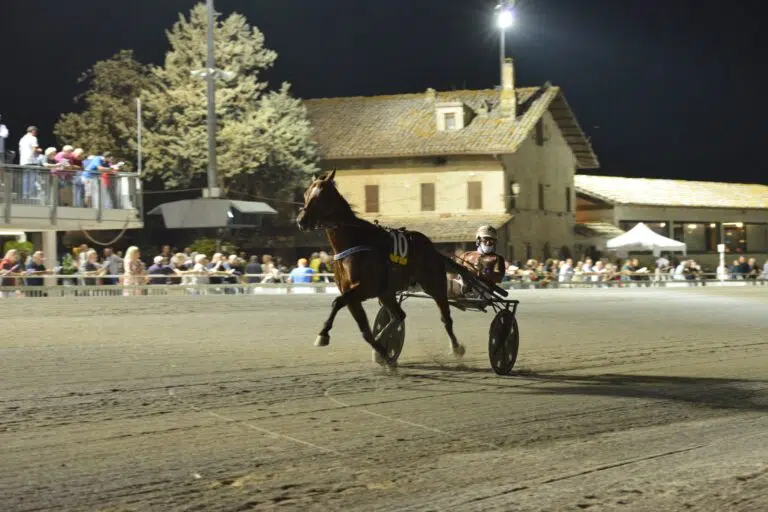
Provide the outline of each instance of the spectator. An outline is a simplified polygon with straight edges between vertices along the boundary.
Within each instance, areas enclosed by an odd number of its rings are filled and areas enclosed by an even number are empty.
[[[263,272],[261,264],[259,264],[258,260],[258,256],[254,255],[250,257],[249,263],[245,266],[245,273],[247,276],[247,283],[249,284],[258,283],[262,281],[260,276]]]
[[[139,249],[135,246],[130,246],[125,253],[124,264],[125,271],[123,281],[124,286],[132,287],[145,285],[146,281],[146,270],[144,264],[141,262]],[[124,290],[124,295],[142,295],[142,290],[138,289]]]
[[[191,285],[205,285],[209,284],[209,272],[207,266],[208,261],[206,254],[196,254],[194,257],[194,265],[189,274],[191,274],[187,283]]]
[[[275,264],[271,255],[266,254],[262,256],[262,267],[264,276],[262,280],[263,283],[277,283],[281,282],[281,273]]]
[[[18,252],[14,249],[10,249],[6,254],[4,258],[0,263],[0,276],[3,276],[0,280],[0,286],[5,287],[14,287],[18,284],[15,275],[19,273],[21,266],[18,261]],[[1,292],[0,296],[12,296],[14,292]]]
[[[88,249],[86,253],[86,258],[85,263],[81,266],[80,270],[83,275],[87,276],[84,280],[84,284],[87,286],[94,286],[98,284],[98,276],[107,271],[104,267],[98,263],[98,255],[96,249]]]
[[[19,164],[23,166],[36,166],[39,162],[38,156],[41,150],[37,137],[37,128],[34,126],[29,126],[25,134],[19,141],[19,153],[20,157]],[[22,174],[22,199],[30,199],[36,191],[37,176],[35,171],[24,170]]]
[[[35,277],[26,277],[26,286],[44,286],[44,279],[42,276],[47,274],[51,274],[53,271],[48,271],[43,263],[44,257],[43,253],[40,250],[33,253],[30,261],[26,264],[26,275]],[[43,297],[49,295],[42,291],[30,291],[27,296],[36,297]]]
[[[292,283],[312,283],[312,275],[314,274],[314,270],[308,267],[308,263],[306,258],[300,258],[297,263],[298,266],[289,272],[289,277]]]
[[[105,208],[114,208],[117,204],[117,200],[115,190],[115,180],[110,178],[110,174],[117,174],[119,166],[114,164],[114,157],[108,152],[103,155],[93,155],[84,163],[85,195],[85,199],[86,207],[98,207],[100,195],[104,191],[103,204]]]
[[[81,207],[85,206],[85,187],[87,179],[83,170],[84,158],[85,154],[83,148],[77,148],[72,152],[72,156],[70,160],[70,168],[77,170],[71,178],[73,185],[73,203],[75,207]]]
[[[168,284],[168,276],[175,273],[173,269],[165,263],[165,258],[161,255],[159,255],[154,258],[154,264],[148,268],[149,284]]]
[[[123,260],[113,252],[113,248],[104,248],[104,258],[103,265],[106,270],[106,274],[111,277],[102,278],[102,282],[107,285],[113,285],[118,284],[120,275],[122,275],[124,270],[123,265]]]
[[[217,273],[221,273],[226,271],[225,265],[225,261],[222,253],[216,252],[212,257],[207,269],[210,274],[214,274],[209,277],[210,284],[223,284],[224,278],[220,275],[216,275]]]

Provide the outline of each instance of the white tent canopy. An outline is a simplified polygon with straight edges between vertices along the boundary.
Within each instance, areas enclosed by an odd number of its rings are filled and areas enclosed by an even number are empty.
[[[653,251],[654,255],[658,255],[663,251],[680,251],[686,254],[687,246],[684,242],[679,241],[662,236],[648,228],[644,223],[640,222],[629,231],[606,242],[606,249],[625,251]]]

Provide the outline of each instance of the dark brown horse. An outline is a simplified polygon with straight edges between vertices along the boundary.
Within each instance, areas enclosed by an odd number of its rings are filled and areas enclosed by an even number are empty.
[[[399,327],[406,317],[397,298],[397,293],[417,284],[434,299],[440,311],[442,321],[450,339],[452,353],[459,358],[466,352],[454,334],[448,299],[447,270],[464,274],[466,270],[439,252],[423,233],[403,229],[389,230],[359,218],[334,185],[335,170],[314,180],[305,192],[304,205],[296,218],[300,230],[325,229],[335,255],[334,273],[341,295],[333,301],[331,312],[315,342],[315,346],[328,346],[335,316],[344,306],[348,307],[364,338],[374,348],[376,362],[394,364],[380,340]],[[362,302],[376,297],[389,312],[390,323],[374,338]]]

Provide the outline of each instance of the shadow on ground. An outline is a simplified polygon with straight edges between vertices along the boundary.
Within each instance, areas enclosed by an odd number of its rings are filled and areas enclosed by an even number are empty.
[[[681,402],[709,408],[732,409],[761,412],[768,411],[768,380],[758,380],[622,374],[586,374],[576,375],[553,372],[518,371],[505,378],[497,378],[488,369],[465,367],[453,368],[439,365],[414,363],[400,366],[409,372],[407,377],[419,380],[434,380],[454,383],[473,384],[485,388],[485,392],[536,394],[599,396],[652,399]]]

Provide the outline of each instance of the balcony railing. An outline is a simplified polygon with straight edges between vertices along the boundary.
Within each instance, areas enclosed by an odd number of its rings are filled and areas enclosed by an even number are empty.
[[[103,210],[113,209],[141,211],[141,192],[139,176],[134,173],[86,171],[79,169],[66,169],[54,167],[27,166],[0,164],[0,213],[4,212],[6,223],[10,222],[12,205],[40,206],[52,209],[51,214],[54,218],[58,207],[90,208],[98,210],[98,219],[101,220]]]

